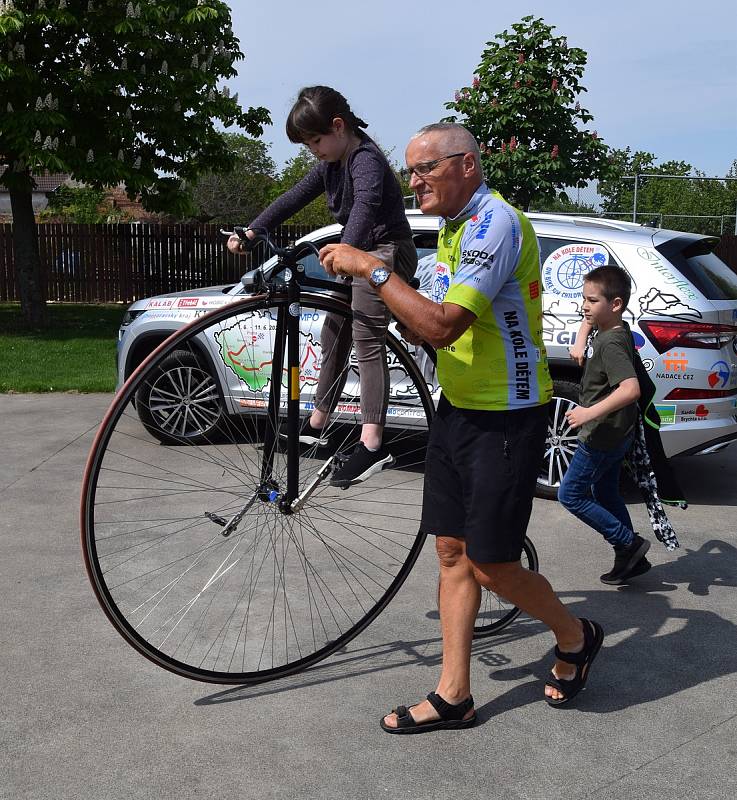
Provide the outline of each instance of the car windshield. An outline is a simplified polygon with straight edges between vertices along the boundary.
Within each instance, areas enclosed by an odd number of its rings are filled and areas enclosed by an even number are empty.
[[[737,274],[733,271],[716,255],[710,251],[715,242],[710,239],[704,239],[688,246],[676,256],[671,259],[686,278],[690,280],[707,299],[716,300],[737,300]]]

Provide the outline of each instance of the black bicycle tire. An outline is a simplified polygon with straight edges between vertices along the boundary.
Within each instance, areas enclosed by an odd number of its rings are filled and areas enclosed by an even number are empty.
[[[251,685],[289,676],[319,662],[346,645],[363,631],[384,609],[399,590],[415,563],[427,536],[419,531],[395,578],[381,597],[366,614],[339,637],[309,655],[278,667],[246,673],[233,673],[200,669],[171,657],[155,648],[138,634],[118,608],[106,585],[97,556],[94,538],[94,509],[96,482],[105,449],[115,426],[149,370],[179,347],[181,343],[234,314],[257,310],[266,306],[288,305],[286,296],[259,295],[240,300],[195,319],[172,335],[150,354],[131,375],[115,397],[96,434],[84,471],[80,507],[80,525],[84,564],[95,595],[110,622],[127,643],[152,662],[169,671],[187,678],[210,683]],[[390,333],[387,337],[388,347],[400,361],[416,389],[429,423],[434,415],[434,405],[426,384],[414,361],[404,346]],[[303,292],[301,302],[325,311],[351,316],[350,304],[323,293]]]
[[[474,626],[473,639],[479,639],[498,634],[516,620],[522,610],[515,606],[511,609],[501,618],[488,625]],[[537,572],[539,569],[539,558],[535,547],[529,537],[526,537],[523,544],[523,553],[526,557],[531,571]]]

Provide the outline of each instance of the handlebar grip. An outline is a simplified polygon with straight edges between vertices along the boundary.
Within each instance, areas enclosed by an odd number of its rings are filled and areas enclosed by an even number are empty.
[[[247,252],[252,250],[259,244],[260,240],[258,235],[252,239],[245,234],[247,229],[241,226],[236,226],[234,229],[234,233],[240,238],[241,242],[240,247],[243,252]]]

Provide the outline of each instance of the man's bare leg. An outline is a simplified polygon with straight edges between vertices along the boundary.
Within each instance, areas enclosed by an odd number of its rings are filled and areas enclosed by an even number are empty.
[[[483,564],[471,562],[475,578],[480,584],[493,591],[534,618],[538,619],[551,628],[559,648],[564,652],[580,652],[584,643],[582,622],[570,613],[557,597],[547,579],[538,573],[523,568],[519,562],[512,562],[492,564]],[[575,666],[556,659],[553,672],[557,678],[570,679],[575,675]],[[564,695],[556,689],[546,684],[545,696],[555,699],[559,699]]]
[[[456,705],[470,696],[470,658],[473,629],[480,602],[480,588],[473,571],[471,563],[466,556],[464,540],[447,537],[436,537],[436,547],[440,568],[439,606],[442,636],[442,670],[436,693],[449,703]],[[438,713],[426,699],[411,708],[411,714],[415,721],[420,723],[438,719]],[[392,713],[384,717],[385,724],[390,727],[397,727],[397,715]],[[464,718],[471,717],[475,710],[470,709]]]

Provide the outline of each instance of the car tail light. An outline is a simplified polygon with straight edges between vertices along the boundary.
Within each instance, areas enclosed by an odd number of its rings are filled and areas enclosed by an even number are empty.
[[[737,395],[737,388],[727,390],[723,389],[719,390],[686,388],[676,388],[667,394],[664,399],[667,400],[692,400],[699,399],[703,400],[716,399]]]
[[[709,349],[719,349],[728,344],[732,337],[737,336],[737,327],[719,324],[647,320],[638,320],[641,329],[658,352],[662,353],[674,347],[683,347]]]

